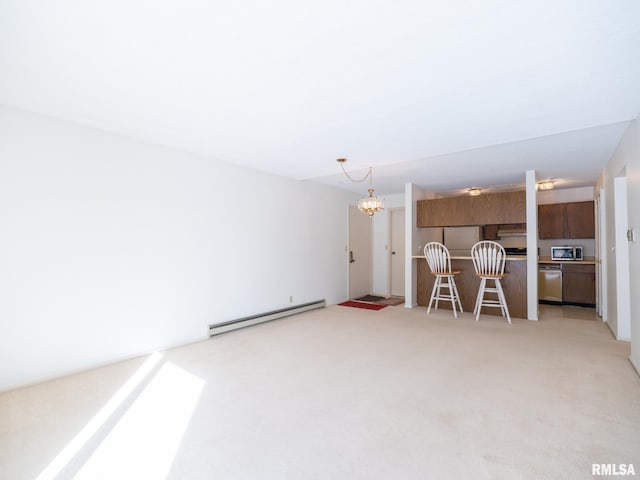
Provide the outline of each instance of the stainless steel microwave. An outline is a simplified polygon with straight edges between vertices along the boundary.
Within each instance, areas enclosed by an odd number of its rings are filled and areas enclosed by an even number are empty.
[[[576,261],[583,260],[583,246],[551,246],[551,260]]]

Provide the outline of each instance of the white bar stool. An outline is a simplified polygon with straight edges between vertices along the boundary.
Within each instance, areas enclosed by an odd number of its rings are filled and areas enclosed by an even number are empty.
[[[474,312],[477,322],[482,307],[499,307],[511,325],[511,320],[507,304],[501,284],[501,280],[505,275],[504,271],[506,260],[506,255],[505,250],[499,243],[491,241],[480,241],[473,246],[471,250],[471,254],[475,270],[477,275],[481,281],[475,305]],[[485,293],[495,293],[498,298],[485,298]],[[494,280],[494,287],[487,287],[487,280]]]
[[[438,301],[446,301],[451,302],[454,315],[457,319],[456,301],[460,312],[463,312],[461,303],[454,277],[460,273],[460,271],[452,271],[449,251],[444,245],[438,242],[430,242],[424,246],[424,254],[432,274],[436,276],[427,311],[429,315],[432,303],[435,299],[435,309],[438,310]],[[448,290],[448,294],[443,295],[440,290],[444,288]]]

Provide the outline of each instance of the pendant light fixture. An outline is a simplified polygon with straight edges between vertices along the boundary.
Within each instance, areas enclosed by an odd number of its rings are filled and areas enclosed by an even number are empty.
[[[367,214],[371,217],[377,212],[384,209],[383,201],[374,196],[374,191],[372,183],[372,167],[370,167],[366,175],[362,179],[358,180],[353,179],[347,172],[344,167],[344,163],[348,160],[345,158],[340,158],[336,160],[340,165],[344,174],[351,182],[358,183],[363,183],[368,177],[370,183],[368,191],[369,195],[360,199],[357,205],[359,210]]]

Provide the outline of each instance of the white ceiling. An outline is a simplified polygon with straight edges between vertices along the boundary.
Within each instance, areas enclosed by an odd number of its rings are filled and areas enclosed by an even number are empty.
[[[48,3],[34,0],[3,0],[0,4],[0,103],[11,105],[202,154],[222,160],[299,179],[311,179],[362,192],[362,186],[346,182],[334,159],[348,157],[347,168],[355,173],[373,164],[376,191],[383,194],[401,192],[406,181],[440,193],[470,186],[494,186],[523,183],[525,170],[535,169],[541,178],[560,178],[565,186],[591,185],[614,150],[628,122],[640,114],[640,4],[638,0],[435,1],[431,0],[361,1],[240,0],[232,1],[179,0],[62,0]]]

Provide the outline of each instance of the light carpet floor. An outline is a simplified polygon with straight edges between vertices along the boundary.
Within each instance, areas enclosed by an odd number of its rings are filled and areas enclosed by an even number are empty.
[[[424,308],[409,310],[401,306],[372,311],[332,306],[157,354],[104,367],[0,395],[0,478],[14,480],[39,478],[128,479],[590,479],[592,463],[632,463],[640,471],[640,379],[628,361],[629,344],[614,340],[607,326],[596,320],[592,309],[542,307],[540,322],[515,319],[510,327],[501,317],[483,316],[477,324],[468,312],[455,319],[448,310],[427,315]]]

